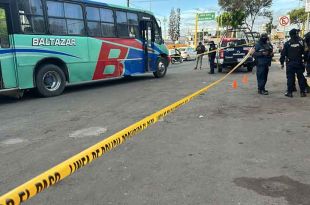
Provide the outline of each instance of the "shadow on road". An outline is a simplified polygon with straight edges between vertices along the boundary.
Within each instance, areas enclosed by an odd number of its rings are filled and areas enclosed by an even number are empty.
[[[153,75],[145,75],[141,76],[135,76],[122,78],[118,79],[114,79],[101,81],[91,82],[75,85],[71,85],[67,87],[66,88],[63,94],[64,95],[65,95],[76,92],[88,90],[92,90],[100,88],[106,88],[111,86],[128,84],[143,81],[154,79]],[[22,99],[18,99],[12,96],[0,95],[0,105],[3,104],[18,103],[36,99],[40,98],[36,93],[34,89],[30,89],[30,90],[25,91],[24,95]]]

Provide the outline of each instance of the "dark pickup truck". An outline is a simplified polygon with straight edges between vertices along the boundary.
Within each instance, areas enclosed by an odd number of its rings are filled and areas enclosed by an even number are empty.
[[[221,41],[220,46],[220,48],[217,54],[216,63],[218,67],[219,72],[222,72],[223,69],[228,68],[232,68],[239,64],[248,53],[251,50],[252,46],[247,44],[247,41],[244,39],[229,38],[225,38]],[[250,57],[245,61],[246,62],[242,65],[248,68],[246,69],[250,72],[252,71],[255,64],[254,62],[254,58]]]

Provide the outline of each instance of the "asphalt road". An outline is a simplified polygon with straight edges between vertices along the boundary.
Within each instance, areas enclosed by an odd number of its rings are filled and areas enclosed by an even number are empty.
[[[125,205],[174,205],[187,205],[191,204],[212,205],[234,204],[239,205],[310,205],[310,97],[289,99],[282,96],[285,89],[285,73],[279,69],[279,64],[273,64],[268,85],[271,96],[257,96],[255,75],[247,73],[242,69],[232,75],[225,81],[170,115],[162,121],[139,134],[127,142],[53,187],[50,188],[24,204],[39,205],[54,205],[73,204],[104,205],[108,204]],[[207,70],[193,71],[194,61],[171,66],[166,77],[162,79],[156,79],[151,75],[138,76],[131,79],[124,79],[71,87],[67,89],[64,95],[54,98],[42,99],[29,92],[21,101],[5,97],[0,97],[0,195],[68,158],[73,155],[133,123],[220,78],[224,74],[208,75]],[[247,74],[249,78],[249,84],[242,84],[242,78]],[[231,85],[233,80],[237,80],[239,86],[234,90]]]

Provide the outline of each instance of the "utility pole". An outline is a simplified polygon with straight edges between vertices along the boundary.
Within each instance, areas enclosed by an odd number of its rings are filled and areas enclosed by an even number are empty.
[[[198,33],[197,35],[198,29],[198,13],[196,13],[195,22],[195,36],[194,40],[195,38],[194,43],[195,49],[197,46],[197,41]]]
[[[130,0],[127,0],[127,7],[130,7]]]

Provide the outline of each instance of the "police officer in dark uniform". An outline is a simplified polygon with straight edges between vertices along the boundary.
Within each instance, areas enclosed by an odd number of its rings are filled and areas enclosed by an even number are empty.
[[[215,72],[214,73],[215,66],[216,50],[217,49],[215,44],[214,41],[211,41],[210,44],[209,52],[208,54],[210,66],[210,70],[209,74],[214,74]]]
[[[255,46],[255,51],[253,55],[255,57],[257,69],[257,75],[258,89],[258,93],[262,95],[268,95],[269,93],[265,88],[266,83],[268,78],[269,68],[271,65],[271,63],[273,55],[273,49],[272,45],[268,42],[269,39],[267,34],[262,34],[259,40]]]
[[[310,77],[310,32],[308,32],[305,36],[305,43],[307,47],[306,56],[306,63],[307,63],[306,65],[307,77]]]
[[[306,97],[305,88],[306,90],[305,79],[303,75],[305,68],[303,63],[305,56],[305,51],[304,44],[303,40],[299,37],[299,30],[295,29],[292,29],[289,33],[291,38],[290,40],[286,42],[282,51],[280,60],[282,68],[284,68],[284,62],[286,62],[286,67],[287,67],[286,71],[287,77],[287,88],[288,86],[287,93],[284,95],[288,97],[293,97],[293,93],[295,81],[295,75],[297,75],[299,85],[300,89],[301,97]]]

